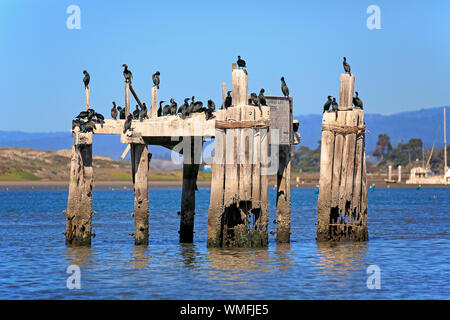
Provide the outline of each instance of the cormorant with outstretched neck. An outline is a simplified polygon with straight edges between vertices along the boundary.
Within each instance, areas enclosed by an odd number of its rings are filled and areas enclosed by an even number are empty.
[[[164,101],[160,101],[159,105],[159,109],[157,111],[157,116],[160,117],[162,116],[162,103],[166,102]]]
[[[246,64],[245,60],[244,60],[240,58],[242,57],[238,56],[237,64],[239,68],[246,68]]]
[[[139,119],[140,109],[139,110],[139,105],[136,105],[136,109],[133,111],[132,115],[134,120],[135,120]]]
[[[131,81],[133,77],[132,73],[129,69],[128,71],[128,66],[125,64],[123,64],[124,69],[123,73],[125,80],[125,82],[127,82],[131,83]]]
[[[113,106],[111,110],[111,117],[115,120],[117,120],[118,112],[117,107],[116,109],[116,104],[114,101],[112,102]]]
[[[231,107],[232,103],[231,91],[228,91],[225,100],[224,104],[224,108],[227,109],[230,107]]]
[[[349,64],[347,63],[346,58],[347,57],[343,57],[343,65],[345,73],[349,73],[347,74],[351,75],[351,68]]]
[[[336,114],[336,120],[338,116],[338,103],[336,102],[336,98],[333,97],[333,99],[331,103],[332,109]]]
[[[129,114],[124,124],[124,128],[123,133],[125,134],[128,130],[132,131],[131,127],[132,123],[133,116],[131,115],[133,114]]]
[[[355,106],[356,107],[361,108],[359,109],[363,110],[363,103],[361,99],[359,98],[357,90],[355,93],[355,97],[353,97],[353,103]]]
[[[90,76],[88,72],[85,69],[83,72],[84,76],[83,78],[83,82],[85,86],[85,88],[87,88],[89,84],[90,80]]]
[[[80,112],[78,116],[76,116],[77,119],[88,118],[92,118],[94,116],[95,112],[95,110],[90,108],[91,109],[89,109],[85,111]]]
[[[284,96],[288,98],[289,96],[289,89],[286,84],[285,81],[284,77],[281,77],[281,83],[282,81],[281,88],[282,92]]]
[[[145,102],[144,102],[142,107],[139,113],[139,119],[141,123],[144,119],[148,118],[147,112],[148,114],[148,110],[146,106]]]
[[[262,88],[260,91],[260,92],[258,96],[259,104],[262,106],[267,106],[266,101],[264,94],[265,90]]]
[[[195,101],[194,103],[194,100],[194,95],[192,98],[193,102],[192,113],[196,113],[204,111],[203,110],[203,102],[199,101]]]
[[[160,79],[160,72],[158,71],[152,75],[152,79],[155,86],[159,89]]]
[[[213,115],[212,113],[215,111],[215,104],[212,100],[208,100],[207,104],[207,108],[205,113],[206,115],[206,120],[208,120],[215,117]]]
[[[170,101],[171,102],[170,109],[170,115],[176,115],[177,113],[177,104],[173,98],[171,98]]]
[[[329,111],[330,107],[332,103],[332,96],[328,96],[328,99],[324,105],[323,110],[323,114],[325,111]]]

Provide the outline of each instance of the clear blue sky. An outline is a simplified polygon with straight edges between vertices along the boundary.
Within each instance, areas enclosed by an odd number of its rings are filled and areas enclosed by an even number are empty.
[[[280,77],[284,75],[294,100],[294,114],[320,113],[327,95],[338,96],[339,75],[342,71],[342,57],[347,56],[356,77],[356,86],[368,112],[386,114],[450,104],[450,1],[260,1],[144,1],[42,0],[36,1],[0,0],[0,56],[2,75],[0,79],[1,105],[0,130],[43,131],[69,131],[72,118],[84,108],[83,68],[91,73],[91,106],[108,116],[112,99],[123,106],[124,96],[122,64],[127,62],[134,75],[134,86],[140,98],[150,104],[151,76],[158,69],[161,73],[160,99],[167,100],[172,96],[180,103],[183,98],[194,95],[200,100],[213,99],[220,106],[221,81],[231,82],[231,65],[239,54],[247,61],[249,74],[249,90],[256,93],[264,86],[267,95],[280,95]],[[81,7],[81,30],[70,30],[66,28],[67,8],[71,3]],[[367,6],[377,4],[381,10],[381,30],[369,30],[366,26]]]

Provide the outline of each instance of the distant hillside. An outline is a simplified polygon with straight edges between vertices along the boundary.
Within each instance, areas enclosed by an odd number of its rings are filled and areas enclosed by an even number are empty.
[[[417,111],[404,112],[391,115],[385,115],[366,113],[365,118],[366,126],[369,132],[366,136],[366,149],[370,154],[374,150],[379,134],[386,133],[391,139],[391,143],[394,147],[400,142],[405,143],[411,138],[420,138],[424,142],[426,147],[430,148],[436,138],[436,147],[443,147],[443,107],[437,108],[422,109]],[[300,130],[302,137],[301,144],[310,148],[317,148],[317,143],[321,137],[321,126],[322,114],[302,115],[293,117],[300,121]],[[447,128],[450,129],[447,119]]]
[[[435,139],[438,147],[443,147],[443,107],[439,107],[387,115],[373,114],[369,113],[365,115],[367,127],[370,133],[366,135],[367,143],[366,147],[369,154],[374,150],[379,134],[384,133],[390,136],[392,145],[396,146],[398,142],[406,142],[411,138],[419,138],[424,141],[426,147],[431,147]],[[58,150],[71,148],[72,142],[72,137],[70,132],[31,133],[6,131],[0,131],[0,147],[17,147],[32,148],[42,150]],[[300,130],[302,137],[301,144],[310,148],[316,148],[321,136],[321,114],[294,116],[300,123]],[[93,155],[107,156],[118,161],[125,147],[117,136],[97,135],[93,145]],[[156,146],[149,146],[150,151],[153,155],[153,159],[161,159],[170,160],[170,151],[162,147]],[[437,128],[439,130],[436,138]]]

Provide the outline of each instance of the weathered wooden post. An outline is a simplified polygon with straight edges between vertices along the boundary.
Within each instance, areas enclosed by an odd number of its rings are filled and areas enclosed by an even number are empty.
[[[388,168],[388,177],[389,183],[392,179],[392,165],[389,165]]]
[[[90,107],[90,90],[89,86],[87,86],[85,87],[86,103],[86,109],[87,111]]]
[[[152,88],[152,100],[151,113],[151,117],[153,118],[155,118],[159,115],[157,114],[158,108],[158,90],[157,86],[154,85]],[[150,118],[150,115],[149,116]]]
[[[351,106],[354,86],[354,75],[341,74],[340,104],[338,112],[327,112],[323,113],[322,129],[320,172],[318,207],[317,241],[335,241],[350,240],[363,241],[368,240],[367,221],[367,190],[365,156],[365,133],[364,110],[356,110]]]
[[[402,167],[400,164],[398,167],[398,183],[401,183],[402,177],[401,178],[402,171]]]
[[[129,82],[125,82],[125,115],[127,118],[130,113],[130,84]]]
[[[70,176],[69,193],[66,215],[66,244],[79,246],[86,245],[90,246],[91,242],[92,220],[92,197],[93,179],[92,156],[92,133],[81,133],[76,130],[73,134],[73,140],[71,163]]]
[[[183,143],[183,174],[182,193],[181,206],[180,219],[179,242],[182,243],[192,243],[194,236],[194,226],[195,204],[195,192],[197,188],[197,177],[201,160],[202,146],[202,137],[184,137],[187,141]]]
[[[148,153],[148,148],[141,135],[138,133],[128,131],[127,133],[121,135],[121,142],[129,144],[131,147],[131,165],[134,190],[134,208],[135,230],[134,234],[135,238],[135,245],[147,245],[149,237],[149,209],[148,186],[148,178],[149,162],[151,158],[151,154]]]
[[[267,225],[268,215],[265,211],[268,207],[266,176],[262,176],[263,160],[268,158],[268,133],[261,138],[261,131],[268,128],[269,107],[261,107],[262,113],[259,108],[248,105],[248,75],[246,70],[238,69],[232,64],[232,108],[216,111],[215,147],[213,164],[212,169],[211,196],[208,220],[208,228],[207,247],[252,247],[267,246],[268,241],[267,232]],[[222,84],[223,101],[226,93],[226,85]],[[266,145],[261,141],[267,141]]]

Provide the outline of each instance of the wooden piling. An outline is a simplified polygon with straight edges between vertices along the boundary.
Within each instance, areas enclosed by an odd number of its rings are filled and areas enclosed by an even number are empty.
[[[148,245],[149,233],[149,209],[148,186],[148,180],[149,158],[148,149],[146,144],[131,143],[131,157],[132,173],[134,188],[134,200],[135,236],[135,245]]]
[[[353,108],[353,97],[354,87],[355,77],[353,73],[352,75],[346,74],[341,74],[340,76],[340,80],[339,103],[339,110],[341,111],[348,110],[352,110]]]
[[[157,86],[153,86],[152,89],[152,100],[151,113],[151,117],[153,118],[155,118],[159,115],[157,114],[158,108],[158,90]],[[150,118],[150,115],[149,116]]]
[[[92,199],[93,179],[92,156],[92,133],[84,133],[74,132],[73,135],[74,142],[72,147],[69,192],[67,207],[66,228],[66,245],[82,246],[84,245],[91,246],[92,218]]]
[[[182,193],[181,206],[180,219],[179,242],[182,243],[192,243],[194,236],[194,226],[195,204],[195,194],[197,187],[197,179],[199,167],[201,159],[202,145],[202,137],[187,137],[183,138],[191,140],[184,143],[184,147],[188,147],[188,151],[183,149],[183,174]]]
[[[130,84],[129,82],[125,82],[125,117],[129,117],[128,116],[130,113]]]
[[[290,185],[291,151],[291,145],[280,145],[279,154],[279,165],[277,175],[277,198],[276,202],[277,210],[277,216],[276,220],[277,226],[277,235],[276,239],[277,243],[290,243],[290,214],[291,210],[290,195]]]
[[[86,100],[86,109],[87,111],[90,107],[90,90],[89,86],[86,86],[85,90]]]
[[[222,82],[222,105],[221,109],[224,109],[225,107],[225,102],[227,94],[227,87],[226,82]]]

